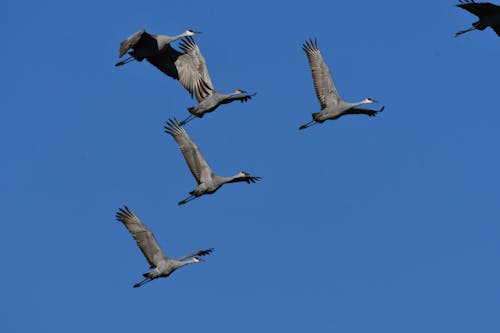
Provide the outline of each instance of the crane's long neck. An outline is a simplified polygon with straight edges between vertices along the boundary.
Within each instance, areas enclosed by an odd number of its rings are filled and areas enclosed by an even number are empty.
[[[195,258],[194,257],[188,260],[181,261],[177,261],[176,269],[193,263],[199,262],[200,261]]]
[[[356,107],[360,105],[373,103],[372,101],[365,99],[356,103],[353,103],[353,106]]]
[[[171,43],[183,37],[188,36],[184,33],[181,33],[181,34],[174,36],[161,35],[157,35],[156,38],[157,39],[159,48],[162,49],[164,48]]]

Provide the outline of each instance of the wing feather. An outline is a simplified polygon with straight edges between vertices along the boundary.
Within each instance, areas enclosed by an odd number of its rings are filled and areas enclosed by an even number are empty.
[[[498,11],[500,11],[500,6],[485,2],[481,2],[477,3],[473,1],[462,1],[461,3],[457,4],[457,6],[481,18],[485,16],[490,15]]]
[[[210,179],[212,171],[203,156],[200,150],[194,141],[189,136],[185,130],[174,117],[174,119],[170,119],[165,126],[165,131],[174,138],[178,145],[189,168],[198,185],[204,181],[202,180]]]
[[[303,44],[303,49],[307,55],[310,67],[312,73],[313,81],[317,97],[320,103],[322,110],[328,105],[337,104],[339,100],[339,96],[331,75],[330,71],[319,50],[316,39],[310,39]]]
[[[189,36],[182,39],[179,45],[184,54],[175,61],[175,64],[179,73],[179,79],[181,83],[191,94],[192,97],[194,94],[199,102],[212,92],[214,89],[207,67],[205,59],[194,39],[190,36]]]
[[[197,256],[205,256],[210,254],[214,249],[215,248],[208,248],[210,249],[196,251],[183,256],[177,259],[177,260],[181,261]]]
[[[184,54],[175,50],[170,44],[164,47],[164,52],[157,55],[151,57],[147,57],[146,60],[154,66],[165,74],[173,78],[174,79],[179,80],[179,75],[178,70],[175,63],[178,58]]]
[[[496,24],[498,25],[492,25],[491,27],[496,33],[500,38],[500,24]]]
[[[132,235],[143,254],[152,268],[156,266],[167,257],[162,250],[159,245],[153,234],[141,221],[126,205],[122,208],[119,208],[119,210],[116,214],[116,219],[124,224],[127,229]]]
[[[119,55],[120,59],[125,53],[127,53],[130,48],[134,49],[136,48],[143,48],[149,50],[157,48],[157,43],[155,38],[143,29],[141,29],[120,43]]]

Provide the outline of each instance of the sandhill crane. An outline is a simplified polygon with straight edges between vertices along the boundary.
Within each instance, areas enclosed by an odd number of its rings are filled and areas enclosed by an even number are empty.
[[[173,36],[150,34],[143,30],[138,31],[120,43],[119,58],[121,58],[131,47],[134,51],[129,52],[130,57],[115,64],[115,66],[121,66],[134,60],[141,62],[144,59],[148,59],[173,50],[169,44],[183,37],[190,36],[201,33],[189,29],[178,35]]]
[[[192,252],[177,259],[170,259],[164,254],[153,234],[128,207],[125,206],[116,213],[116,219],[124,224],[136,241],[138,246],[144,255],[150,265],[151,271],[142,275],[146,278],[132,286],[135,288],[139,287],[159,277],[167,277],[179,268],[192,263],[204,261],[198,257],[210,254],[214,248]]]
[[[321,106],[321,112],[312,113],[312,121],[299,127],[300,131],[317,123],[322,123],[327,120],[331,119],[333,120],[345,115],[352,114],[365,114],[369,116],[374,116],[378,113],[383,111],[384,107],[377,111],[363,108],[358,108],[359,105],[370,103],[378,102],[370,98],[366,98],[359,102],[355,103],[350,103],[343,100],[339,95],[335,87],[330,71],[319,50],[316,39],[310,39],[303,44],[303,49],[307,55],[312,74],[313,81],[317,97]]]
[[[460,0],[456,6],[461,8],[475,15],[479,18],[479,21],[473,23],[471,28],[457,32],[455,36],[456,37],[470,31],[475,30],[485,30],[489,26],[495,31],[498,36],[500,36],[500,6],[485,2],[481,2],[477,3],[472,0]]]
[[[205,60],[193,38],[189,36],[182,39],[179,46],[183,53],[173,50],[148,59],[148,61],[169,76],[179,80],[182,85],[188,90],[192,97],[195,96],[199,104],[187,110],[192,114],[179,124],[183,125],[196,117],[201,118],[205,114],[213,111],[223,104],[227,104],[236,101],[246,102],[256,94],[250,94],[241,89],[237,89],[231,93],[227,94],[222,94],[216,91],[212,83]]]
[[[182,205],[204,194],[211,194],[218,190],[223,185],[227,183],[240,182],[254,183],[262,178],[260,177],[251,175],[242,171],[231,177],[223,177],[215,174],[208,165],[196,143],[190,138],[185,130],[176,119],[170,119],[165,126],[165,131],[174,138],[178,145],[191,172],[197,182],[198,186],[195,190],[189,192],[190,196],[185,199],[178,202],[178,205]]]

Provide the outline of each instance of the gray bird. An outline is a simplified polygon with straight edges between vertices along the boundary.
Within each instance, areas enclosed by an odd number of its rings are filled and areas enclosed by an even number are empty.
[[[223,185],[227,183],[240,182],[254,183],[262,178],[260,177],[251,175],[242,171],[231,177],[223,177],[216,174],[212,171],[195,142],[194,143],[185,130],[176,119],[169,119],[165,127],[166,132],[174,138],[178,145],[191,172],[197,182],[198,186],[195,190],[188,193],[191,195],[177,204],[182,205],[200,196],[207,194],[211,194],[215,192]]]
[[[119,52],[119,59],[132,48],[134,50],[129,53],[130,57],[115,64],[115,66],[121,66],[132,61],[136,60],[140,62],[145,59],[148,59],[152,57],[158,56],[166,52],[173,50],[169,44],[183,37],[190,36],[201,33],[189,29],[176,36],[172,36],[152,34],[147,33],[145,30],[140,30],[121,42]]]
[[[201,118],[207,113],[212,112],[217,109],[220,105],[238,101],[245,102],[251,99],[255,94],[249,94],[245,91],[241,89],[237,89],[231,93],[227,94],[222,94],[216,91],[212,83],[207,67],[206,62],[198,46],[192,37],[186,37],[181,40],[179,46],[183,53],[177,51],[172,48],[167,52],[147,60],[164,73],[173,78],[178,79],[184,88],[190,93],[191,97],[195,96],[199,104],[187,110],[192,114],[180,123],[182,126],[196,117]]]
[[[139,287],[157,278],[163,277],[167,277],[179,268],[192,263],[204,261],[198,257],[210,254],[214,248],[192,252],[177,259],[170,259],[164,254],[153,234],[128,207],[124,205],[124,208],[120,208],[116,215],[116,219],[124,224],[127,229],[132,235],[136,241],[138,246],[146,258],[151,268],[150,272],[142,274],[146,278],[132,286],[135,288]]]
[[[371,117],[384,110],[384,106],[379,111],[357,107],[360,105],[370,103],[376,103],[378,102],[370,98],[366,98],[359,102],[355,103],[346,102],[340,97],[334,84],[330,71],[319,50],[316,39],[311,39],[303,44],[303,49],[307,55],[311,71],[316,94],[321,106],[321,112],[312,113],[313,120],[299,127],[299,131],[318,123],[322,123],[327,120],[333,120],[345,115],[354,114],[364,114]]]
[[[500,36],[500,6],[485,2],[481,2],[477,3],[472,0],[460,0],[456,6],[461,8],[475,15],[479,18],[479,21],[473,23],[471,28],[457,32],[455,36],[456,37],[470,31],[477,30],[481,31],[487,29],[485,28],[490,27],[495,31],[498,36]]]

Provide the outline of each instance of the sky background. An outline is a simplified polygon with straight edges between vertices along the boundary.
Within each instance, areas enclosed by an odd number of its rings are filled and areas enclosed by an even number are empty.
[[[0,332],[128,332],[151,331],[182,332],[455,332],[500,332],[500,212],[500,178],[499,39],[491,29],[454,38],[455,32],[469,27],[477,19],[448,1],[298,1],[285,4],[268,1],[45,1],[6,1],[0,23],[3,32],[0,129],[0,197],[3,227],[0,320]],[[227,184],[216,193],[176,206],[196,185],[174,140],[162,130],[166,119],[187,117],[186,108],[196,104],[181,86],[146,62],[117,67],[119,42],[139,29],[173,36],[189,28],[204,32],[195,38],[206,59],[215,89],[226,93],[238,88],[258,93],[249,103],[232,103],[185,126],[215,172],[228,176],[243,170],[264,178],[259,184]],[[341,96],[350,102],[369,97],[379,100],[385,111],[377,117],[351,116],[317,125],[303,132],[296,129],[319,110],[302,42],[315,36]],[[205,263],[189,266],[136,290],[132,286],[149,267],[127,230],[114,217],[116,210],[126,203],[153,232],[168,256],[178,257],[194,250],[216,247]]]

